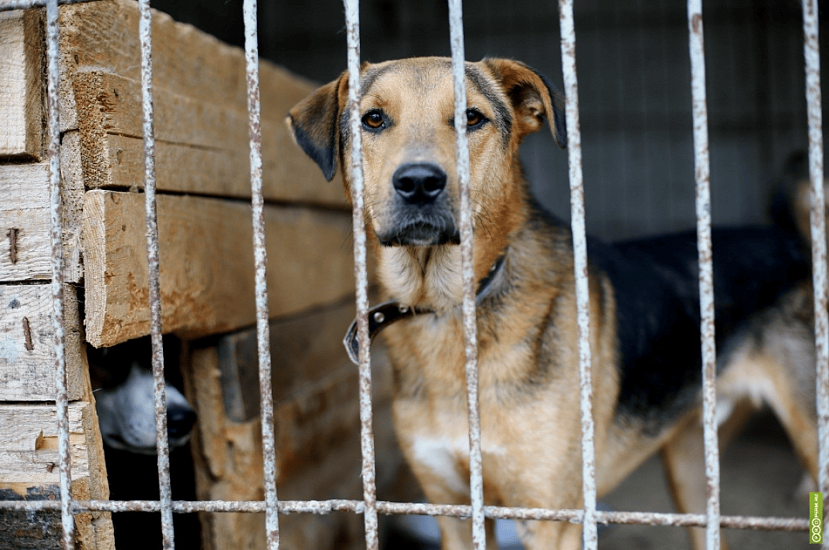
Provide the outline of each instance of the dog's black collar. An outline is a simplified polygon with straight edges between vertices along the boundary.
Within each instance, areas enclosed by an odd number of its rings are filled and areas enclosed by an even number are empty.
[[[500,271],[505,259],[506,254],[502,254],[495,262],[488,273],[478,284],[478,288],[476,294],[476,300],[480,300],[488,294],[493,280]]]
[[[376,335],[388,326],[398,321],[409,318],[418,314],[429,314],[435,312],[430,309],[405,306],[395,301],[387,301],[368,310],[369,332],[369,342],[373,340]],[[349,327],[343,342],[350,359],[354,364],[359,365],[359,345],[357,335],[357,320],[355,319]],[[501,255],[493,265],[486,277],[479,282],[475,300],[479,300],[487,294],[493,280],[504,263],[505,255]]]

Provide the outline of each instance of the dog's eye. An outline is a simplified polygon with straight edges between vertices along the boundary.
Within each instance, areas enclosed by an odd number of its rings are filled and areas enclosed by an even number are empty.
[[[362,123],[365,128],[371,130],[378,130],[384,127],[385,123],[385,119],[381,111],[377,110],[372,110],[367,113],[362,119]]]
[[[467,109],[466,113],[467,119],[467,128],[471,130],[477,129],[484,124],[487,120],[485,116],[481,112],[476,109]]]

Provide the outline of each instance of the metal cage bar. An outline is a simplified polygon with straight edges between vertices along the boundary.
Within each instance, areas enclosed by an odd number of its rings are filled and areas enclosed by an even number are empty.
[[[809,172],[811,183],[811,230],[815,319],[815,331],[817,358],[817,397],[819,448],[819,489],[826,494],[829,490],[829,313],[827,309],[827,263],[825,213],[822,118],[822,103],[820,83],[820,56],[818,30],[818,4],[816,0],[803,0],[804,55],[805,59],[805,79],[808,116],[809,158]]]
[[[368,284],[366,252],[365,200],[362,153],[360,110],[360,45],[359,0],[344,0],[348,53],[347,57],[348,71],[348,125],[351,141],[351,164],[349,168],[351,176],[351,196],[352,202],[356,299],[359,351],[359,396],[361,433],[363,505],[366,545],[368,550],[379,549],[378,520],[376,501],[376,471],[372,419],[370,341],[368,327]]]
[[[0,11],[35,8],[42,7],[47,7],[53,0],[3,0],[2,4],[0,4]],[[57,5],[64,5],[93,2],[97,0],[58,0]]]
[[[162,319],[160,289],[159,252],[157,213],[153,92],[152,81],[152,16],[148,0],[139,0],[139,37],[141,49],[141,79],[144,145],[146,229],[148,264],[148,288],[150,312],[150,331],[152,347],[152,371],[154,383],[155,416],[156,424],[156,446],[159,480],[159,491],[161,510],[162,543],[165,550],[174,550],[174,540],[168,436],[167,432],[166,399],[162,334]]]
[[[273,392],[272,394],[272,370],[270,346],[269,313],[267,279],[267,259],[262,171],[261,136],[261,102],[259,86],[259,70],[257,8],[257,0],[245,0],[243,7],[249,125],[252,217],[255,269],[256,321],[260,395],[260,408],[263,462],[263,480],[265,492],[266,539],[269,550],[276,550],[279,545],[279,524],[278,520],[279,504],[277,497]]]
[[[580,387],[580,403],[582,442],[583,543],[584,550],[596,550],[598,543],[596,516],[596,485],[593,406],[592,362],[590,344],[590,322],[588,269],[581,140],[578,103],[578,87],[576,67],[576,43],[573,8],[573,0],[559,0],[562,67],[566,100],[566,120],[568,143],[568,156],[571,202],[571,224],[574,258],[574,273],[576,285]]]
[[[695,160],[697,234],[699,269],[699,290],[700,294],[703,418],[706,481],[707,485],[706,526],[706,543],[708,550],[720,550],[720,487],[719,456],[716,411],[716,356],[714,314],[713,264],[711,234],[710,173],[704,42],[703,33],[702,5],[701,0],[689,0],[687,9],[689,32],[689,50],[691,62],[693,121],[693,136]]]
[[[604,524],[631,524],[688,527],[705,527],[707,519],[704,514],[609,511],[597,511],[597,522]],[[501,519],[560,521],[582,523],[583,509],[555,509],[484,506],[486,518]],[[467,518],[471,516],[471,505],[456,505],[376,501],[378,512],[387,515],[422,515]],[[808,519],[755,516],[721,516],[720,524],[722,528],[780,531],[808,531]],[[172,501],[173,513],[261,513],[266,511],[266,503],[262,501]],[[283,514],[303,513],[322,514],[344,511],[363,514],[365,503],[361,500],[330,499],[324,500],[296,501],[292,500],[280,501],[279,512]],[[92,512],[160,512],[160,501],[128,501],[74,500],[72,506],[73,513]],[[61,503],[56,501],[0,501],[0,509],[37,511],[60,510]]]
[[[459,219],[462,277],[462,315],[464,339],[469,449],[470,493],[472,528],[472,541],[474,550],[484,550],[486,546],[483,483],[480,414],[478,391],[477,320],[475,300],[475,280],[473,254],[473,232],[470,181],[470,174],[466,112],[467,111],[465,57],[461,0],[449,0],[450,40],[454,95],[454,124],[456,132],[456,167],[460,198],[460,212]]]
[[[56,393],[56,413],[58,425],[58,440],[62,544],[65,550],[74,550],[75,521],[72,513],[71,478],[71,450],[69,438],[68,401],[65,349],[65,324],[64,268],[62,244],[63,224],[63,204],[61,192],[59,103],[59,16],[57,0],[50,0],[46,6],[47,30],[47,91],[49,140],[48,153],[50,180],[50,227],[52,276],[51,285],[53,308],[54,349]]]
[[[822,101],[820,83],[820,55],[818,29],[818,2],[814,0],[802,0],[803,16],[805,72],[805,81],[808,115],[809,161],[809,173],[811,184],[811,210],[810,214],[815,322],[816,362],[816,390],[818,429],[818,488],[825,496],[829,491],[829,311],[827,307],[827,255],[825,215],[823,139],[822,124]],[[822,548],[829,549],[829,538],[825,534]]]

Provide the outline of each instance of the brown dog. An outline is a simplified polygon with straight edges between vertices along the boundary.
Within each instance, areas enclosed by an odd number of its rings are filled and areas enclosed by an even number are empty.
[[[577,332],[571,230],[542,210],[531,196],[519,164],[518,148],[526,134],[540,130],[546,117],[559,146],[567,145],[560,99],[542,76],[521,63],[498,58],[466,64],[468,123],[478,324],[479,377],[485,501],[497,505],[552,508],[581,508],[581,450]],[[395,311],[409,312],[384,332],[395,375],[394,421],[402,448],[431,503],[468,503],[469,464],[461,307],[461,287],[452,73],[449,59],[422,58],[363,65],[361,111],[368,232],[376,250],[380,282]],[[680,512],[704,512],[705,495],[699,418],[700,356],[696,237],[689,233],[608,246],[593,239],[588,246],[596,460],[599,495],[608,492],[648,456],[661,449]],[[771,227],[714,231],[717,336],[720,353],[719,401],[725,438],[744,417],[745,403],[769,403],[777,413],[812,475],[816,474],[814,355],[809,264],[797,236]],[[293,108],[288,120],[297,142],[320,166],[329,181],[348,162],[351,144],[345,110],[348,82],[345,74]],[[581,526],[565,523],[536,521],[523,523],[522,541],[527,549],[581,548]],[[469,523],[458,519],[439,518],[443,549],[471,548]],[[691,533],[696,548],[704,547],[699,530]],[[349,173],[343,172],[344,184],[350,198]]]

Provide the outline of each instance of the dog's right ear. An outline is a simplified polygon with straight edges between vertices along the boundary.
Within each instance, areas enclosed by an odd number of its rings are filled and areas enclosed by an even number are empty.
[[[346,71],[336,80],[320,88],[292,108],[286,120],[295,142],[318,164],[327,180],[331,181],[336,173],[340,148],[339,118],[347,99],[348,75]]]
[[[545,77],[527,65],[508,59],[486,58],[481,62],[488,67],[498,79],[511,101],[516,113],[516,130],[520,138],[541,128],[544,118],[547,118],[553,136],[560,148],[567,148],[567,135],[564,109],[565,99]]]

